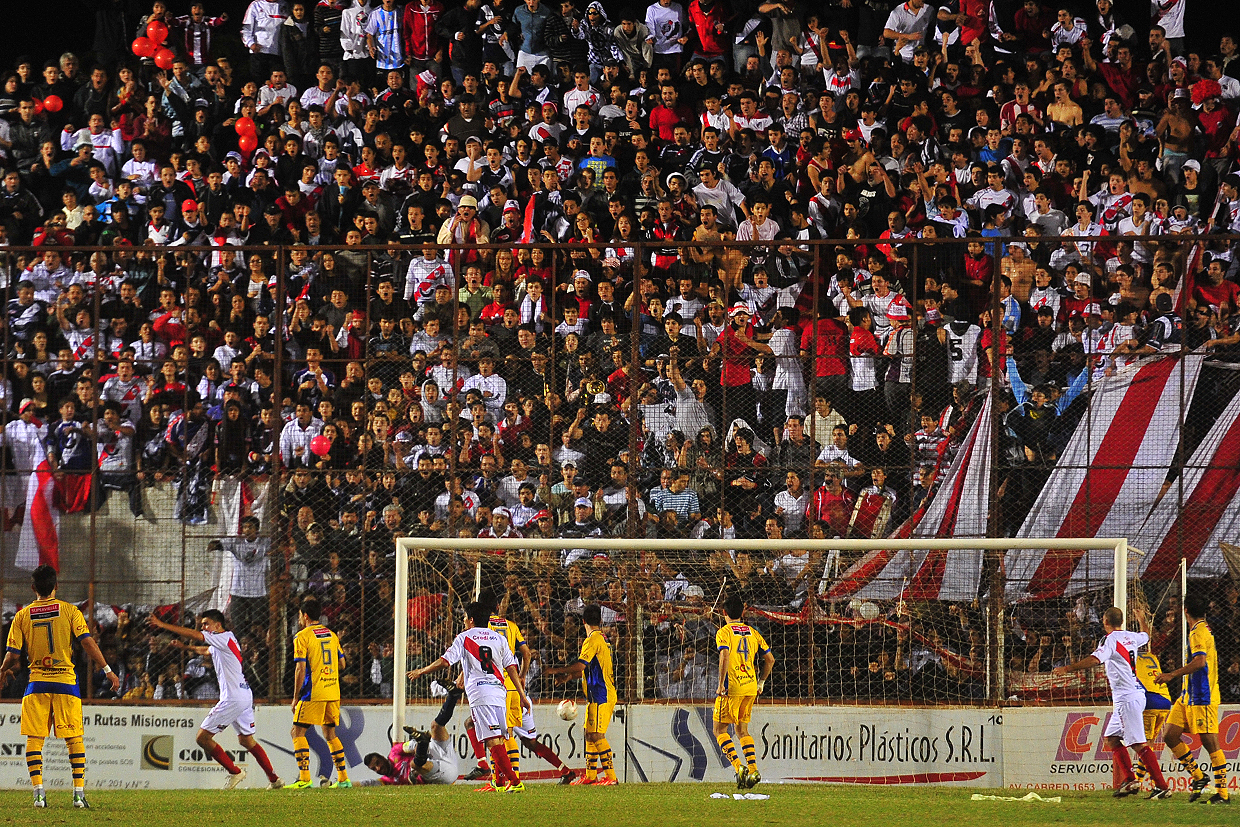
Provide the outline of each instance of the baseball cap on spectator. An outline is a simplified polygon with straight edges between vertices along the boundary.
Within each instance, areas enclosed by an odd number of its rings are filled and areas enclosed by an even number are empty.
[[[1161,293],[1156,296],[1154,303],[1155,309],[1162,313],[1171,312],[1173,305],[1173,301],[1170,293]]]
[[[545,509],[538,511],[534,516],[535,520],[551,519],[551,515],[549,511]]]
[[[1182,164],[1182,169],[1188,170],[1190,169],[1196,172],[1200,173],[1201,169],[1201,165],[1199,161],[1191,159]]]
[[[234,159],[240,163],[244,163],[244,158],[239,152],[233,151],[225,154],[225,160],[230,159]]]
[[[509,199],[506,203],[503,209],[503,213],[514,212],[520,212],[520,208],[515,201]]]
[[[1074,280],[1074,283],[1089,285],[1092,285],[1092,277],[1087,273],[1082,272],[1077,275]]]
[[[862,134],[859,128],[851,128],[845,129],[843,133],[844,140],[848,141],[855,140],[862,140]]]
[[[589,272],[585,270],[576,270],[573,274],[573,279],[583,278],[587,281],[592,283],[592,278]]]
[[[181,211],[183,212],[198,211],[198,203],[192,199],[185,199],[181,205]]]
[[[506,518],[511,518],[511,514],[508,508],[503,506],[499,506],[492,510],[492,516],[502,516]]]
[[[475,197],[470,195],[464,195],[458,203],[458,207],[465,207],[477,209],[477,201]]]
[[[741,314],[751,315],[748,306],[741,304],[736,304],[731,307],[728,312],[728,318],[734,318]]]
[[[476,143],[481,144],[482,142],[480,138],[475,135],[470,135],[466,140],[466,144],[472,143]]]
[[[578,507],[593,508],[593,502],[589,498],[585,497],[578,497],[574,502],[574,507]]]

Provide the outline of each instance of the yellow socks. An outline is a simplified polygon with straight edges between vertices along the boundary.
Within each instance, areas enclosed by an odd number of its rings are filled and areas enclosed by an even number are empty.
[[[520,774],[520,742],[515,738],[508,738],[505,743],[508,757],[513,769],[514,774],[519,780]]]
[[[724,732],[716,734],[716,739],[724,756],[731,764],[735,772],[740,772],[741,766],[735,747],[734,743],[728,732]]]
[[[1195,780],[1199,780],[1205,776],[1198,766],[1196,761],[1191,756],[1190,751],[1187,745],[1181,741],[1170,748],[1172,753],[1192,776]]]
[[[308,739],[305,737],[293,737],[294,756],[298,766],[298,781],[310,782],[310,752]]]
[[[42,752],[45,738],[27,737],[26,748],[26,759],[32,786],[37,788],[43,786],[42,771],[43,767]]]
[[[587,742],[586,747],[586,766],[585,777],[587,781],[596,781],[598,757],[597,746],[594,742]]]
[[[1227,771],[1226,758],[1222,749],[1214,752],[1210,753],[1210,757],[1213,771],[1215,788],[1216,793],[1225,800],[1229,798],[1229,793],[1227,787]]]
[[[345,782],[349,781],[344,748],[342,742],[337,738],[333,738],[327,742],[336,770],[338,782]]]
[[[76,791],[84,790],[85,781],[84,777],[85,771],[85,754],[83,737],[79,736],[65,739],[68,750],[68,755],[72,770],[73,786]]]
[[[740,740],[745,760],[749,770],[756,770],[757,766],[756,759],[756,753],[754,739],[748,735],[740,736]]]
[[[608,740],[604,738],[596,742],[596,748],[598,751],[601,768],[605,773],[607,779],[614,781],[617,780],[614,770],[614,758]]]

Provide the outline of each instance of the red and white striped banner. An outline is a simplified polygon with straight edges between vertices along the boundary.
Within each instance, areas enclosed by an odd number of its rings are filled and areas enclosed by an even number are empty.
[[[1020,538],[1129,537],[1135,535],[1157,500],[1179,440],[1181,416],[1193,394],[1203,364],[1201,357],[1153,357],[1116,372],[1096,385],[1090,403],[1018,534]],[[1106,551],[1022,549],[1009,551],[1005,561],[1008,597],[1012,600],[1050,598],[1110,583],[1114,557]]]

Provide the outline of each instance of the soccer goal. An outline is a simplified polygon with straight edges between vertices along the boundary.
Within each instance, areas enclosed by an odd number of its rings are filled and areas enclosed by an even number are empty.
[[[758,612],[763,621],[782,628],[809,629],[784,645],[772,640],[782,659],[779,687],[788,698],[830,703],[841,696],[837,687],[814,686],[815,666],[787,665],[798,656],[811,661],[825,648],[814,641],[826,624],[885,624],[894,635],[906,601],[966,600],[987,595],[987,584],[981,582],[987,552],[1091,553],[1113,557],[1112,598],[1115,605],[1127,605],[1129,546],[1124,538],[819,540],[590,538],[489,539],[404,537],[397,540],[393,653],[393,732],[402,732],[408,703],[429,702],[444,692],[429,681],[414,686],[403,678],[406,671],[430,662],[460,629],[462,607],[484,589],[496,597],[501,615],[521,615],[540,659],[575,658],[570,621],[574,602],[599,602],[604,608],[604,624],[629,631],[615,646],[620,697],[637,701],[660,698],[697,699],[714,697],[709,658],[705,658],[706,686],[690,683],[687,670],[669,666],[666,652],[649,651],[659,638],[641,631],[658,626],[666,616],[683,618],[696,612],[700,634],[723,621],[722,598],[750,575],[786,585],[787,590]],[[547,593],[549,583],[569,582],[571,592]],[[955,590],[924,585],[930,581],[942,583],[958,578]],[[531,692],[537,697],[536,668],[531,670]]]

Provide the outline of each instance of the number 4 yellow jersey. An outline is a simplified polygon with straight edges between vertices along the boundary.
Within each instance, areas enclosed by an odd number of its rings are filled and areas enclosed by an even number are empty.
[[[519,668],[521,661],[519,651],[521,646],[526,645],[522,633],[517,624],[500,616],[492,615],[489,620],[489,629],[505,637],[510,649],[517,660]],[[516,687],[509,675],[505,671],[504,678],[506,688],[510,691],[516,691]]]
[[[757,678],[756,665],[758,658],[770,651],[766,642],[758,631],[743,623],[729,623],[718,630],[716,637],[717,651],[729,650],[728,670],[725,680],[725,690],[729,696],[757,696]]]
[[[39,683],[65,684],[78,685],[72,659],[72,644],[74,640],[81,640],[90,635],[89,629],[81,612],[76,606],[53,598],[43,598],[35,601],[18,612],[10,629],[7,641],[7,650],[25,654],[30,664],[30,685],[33,692],[47,691],[37,688]]]
[[[323,625],[315,623],[299,631],[294,640],[294,660],[306,663],[305,677],[296,697],[302,701],[340,701],[339,671],[344,665],[337,636]]]

